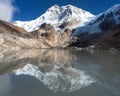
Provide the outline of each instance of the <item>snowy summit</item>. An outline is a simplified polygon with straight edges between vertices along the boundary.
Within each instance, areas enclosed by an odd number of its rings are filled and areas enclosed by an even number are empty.
[[[53,25],[59,25],[65,22],[71,22],[75,24],[73,25],[76,25],[83,26],[93,18],[95,17],[94,15],[89,12],[71,5],[61,6],[61,7],[57,5],[53,5],[55,6],[50,7],[45,13],[36,19],[31,21],[17,21],[13,24],[20,27],[21,27],[30,32],[38,29],[41,24],[45,23],[49,23]]]

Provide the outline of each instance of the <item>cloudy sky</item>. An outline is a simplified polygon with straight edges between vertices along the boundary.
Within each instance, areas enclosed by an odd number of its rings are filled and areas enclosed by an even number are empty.
[[[0,19],[4,20],[9,22],[12,21],[13,17],[13,15],[16,9],[15,6],[12,5],[14,1],[12,0],[0,0]]]
[[[26,21],[35,19],[41,15],[50,7],[56,4],[60,6],[66,5],[70,4],[78,7],[88,11],[95,15],[97,15],[102,12],[116,4],[120,3],[120,0],[0,0],[0,19],[10,22],[15,22],[13,21],[19,20]]]

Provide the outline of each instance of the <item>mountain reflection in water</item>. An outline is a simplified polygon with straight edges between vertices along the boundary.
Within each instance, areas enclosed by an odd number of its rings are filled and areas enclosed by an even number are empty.
[[[0,84],[5,82],[2,81],[7,80],[6,81],[5,84],[9,85],[11,91],[14,85],[18,88],[20,85],[16,83],[18,83],[22,84],[26,80],[20,81],[22,77],[27,78],[29,78],[27,81],[31,80],[30,78],[35,78],[44,85],[47,89],[44,90],[49,90],[53,92],[52,95],[47,94],[46,96],[78,96],[81,94],[84,96],[90,95],[95,96],[119,96],[120,94],[120,64],[119,62],[120,54],[118,53],[107,51],[89,51],[69,50],[47,49],[44,49],[40,50],[25,50],[17,51],[1,52],[0,57],[0,65],[1,63],[0,70]],[[0,95],[4,93],[5,91],[4,84],[2,84],[2,87],[0,85]],[[5,94],[1,96],[16,96],[14,95],[5,95]],[[33,84],[31,87],[36,84],[33,81],[32,85]],[[38,88],[37,88],[38,91],[43,90]],[[17,94],[19,96],[15,90],[14,89],[15,93],[13,94]],[[36,91],[37,96],[41,96],[37,93]],[[32,95],[32,94],[28,96],[33,96],[36,94]],[[26,89],[26,95],[27,90],[29,90],[30,89]],[[96,92],[92,90],[92,89],[96,90]],[[9,84],[6,83],[9,81]],[[8,79],[6,80],[6,78],[10,78]],[[56,95],[56,93],[58,94],[60,95]],[[3,86],[4,89],[2,89]]]
[[[95,81],[88,75],[87,75],[82,71],[78,71],[72,68],[66,68],[63,66],[54,66],[54,68],[49,72],[45,72],[45,73],[40,71],[39,69],[40,68],[31,64],[27,64],[26,66],[22,68],[15,71],[14,71],[16,75],[23,75],[21,74],[33,76],[41,81],[51,90],[55,92],[59,90],[61,91],[70,92],[77,90],[83,87],[85,87],[89,85]]]

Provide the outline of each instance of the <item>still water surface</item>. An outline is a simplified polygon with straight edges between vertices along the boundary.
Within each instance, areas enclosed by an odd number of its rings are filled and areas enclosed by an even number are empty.
[[[41,50],[25,50],[17,51],[1,52],[0,55],[0,96],[120,96],[120,53],[112,51],[91,51],[71,50],[43,49]]]

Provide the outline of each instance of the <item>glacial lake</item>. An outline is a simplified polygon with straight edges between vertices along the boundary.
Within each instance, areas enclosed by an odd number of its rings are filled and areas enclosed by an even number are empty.
[[[0,52],[0,96],[120,96],[120,53],[116,51],[112,50],[82,50],[70,49],[72,50],[44,49],[39,50],[35,49],[37,50],[26,50],[16,51]]]

